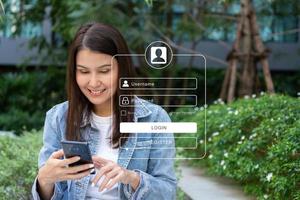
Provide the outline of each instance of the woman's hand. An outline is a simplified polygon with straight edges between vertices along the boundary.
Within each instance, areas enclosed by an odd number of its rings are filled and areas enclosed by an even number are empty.
[[[53,153],[52,154],[43,167],[40,168],[38,174],[38,181],[41,186],[46,185],[52,185],[56,182],[58,181],[73,180],[82,178],[88,175],[89,175],[90,171],[89,169],[94,167],[94,165],[92,164],[88,164],[71,167],[67,167],[68,165],[76,162],[80,160],[78,156],[62,160],[60,158],[64,156],[64,154],[63,150],[60,150]]]
[[[99,191],[103,191],[105,189],[111,189],[116,183],[120,182],[124,184],[130,184],[131,186],[134,190],[138,187],[140,180],[140,176],[136,172],[129,170],[126,169],[120,166],[116,163],[112,161],[102,158],[98,156],[93,156],[93,160],[95,165],[95,167],[99,169],[95,177],[92,181],[92,185],[95,186],[101,178],[103,176],[105,177],[99,187]]]

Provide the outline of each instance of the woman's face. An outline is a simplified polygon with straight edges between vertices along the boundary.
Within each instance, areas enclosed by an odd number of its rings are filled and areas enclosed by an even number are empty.
[[[87,49],[83,49],[78,52],[76,56],[76,80],[79,87],[82,92],[89,100],[94,106],[97,111],[102,109],[107,110],[111,108],[111,102],[112,98],[116,91],[118,83],[118,64],[115,58],[112,62],[112,56],[105,54],[91,51]]]

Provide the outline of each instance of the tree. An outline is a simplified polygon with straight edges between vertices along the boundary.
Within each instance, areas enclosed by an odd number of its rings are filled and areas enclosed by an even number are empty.
[[[229,65],[227,69],[223,83],[221,94],[221,98],[230,102],[232,101],[235,95],[236,85],[236,81],[237,77],[240,77],[240,87],[238,92],[240,96],[249,95],[253,93],[259,82],[257,64],[258,60],[262,63],[265,81],[266,83],[268,93],[274,93],[274,88],[272,79],[270,73],[269,65],[267,60],[268,50],[264,46],[260,37],[258,28],[256,20],[256,15],[252,5],[252,0],[241,0],[241,13],[239,18],[239,22],[237,28],[236,39],[234,43],[233,48],[229,54],[227,58]],[[241,68],[241,72],[238,74],[237,69],[238,62],[240,62]]]
[[[3,4],[1,0],[0,1],[0,23],[2,20],[2,15],[5,15],[5,12]]]
[[[143,1],[131,0],[125,1],[111,0],[113,1],[105,0],[101,1],[95,0],[84,1],[78,0],[66,0],[62,1],[52,0],[37,0],[29,5],[27,0],[22,0],[19,5],[21,11],[13,13],[17,28],[15,35],[21,32],[22,24],[29,21],[37,24],[42,22],[46,18],[52,23],[52,31],[50,40],[43,35],[36,37],[31,40],[31,46],[38,48],[43,56],[39,56],[41,63],[50,63],[53,65],[65,65],[67,54],[67,48],[74,33],[81,24],[88,21],[98,21],[111,24],[119,28],[124,35],[131,49],[132,53],[143,54],[145,49],[150,42],[156,40],[163,40],[170,44],[174,51],[179,51],[189,53],[203,54],[207,60],[212,60],[227,67],[229,63],[222,59],[197,51],[198,43],[204,39],[213,39],[209,37],[216,30],[225,35],[222,39],[217,39],[216,42],[222,48],[231,48],[224,40],[230,40],[235,38],[234,34],[229,33],[237,23],[240,16],[236,10],[232,11],[233,5],[237,5],[241,2],[237,0],[197,0],[185,1],[177,0],[159,1],[147,0]],[[292,3],[295,7],[293,13],[299,14],[299,5],[292,0],[275,0],[266,2],[255,8],[257,12],[257,16],[273,14],[275,6],[284,7],[287,3]],[[245,89],[247,85],[258,85],[252,74],[256,77],[257,71],[252,67],[248,67],[243,70],[241,81],[251,76],[251,81],[238,88],[243,88],[246,93],[240,89],[239,95],[247,94],[253,93],[249,89]],[[256,60],[259,56],[252,56],[249,60],[250,64],[248,66],[256,64]],[[146,66],[144,59],[139,56],[137,66]],[[264,52],[264,56],[267,52],[263,49],[255,49],[254,54]],[[167,71],[166,76],[172,76],[179,68],[171,71]],[[192,57],[186,71],[187,75],[188,74],[193,62]],[[227,94],[229,90],[226,86],[223,93],[221,94]],[[174,7],[178,7],[180,11],[176,13]],[[237,50],[240,51],[241,42],[240,41]],[[4,5],[9,4],[9,1],[4,1]],[[262,42],[257,42],[261,44],[256,46],[262,46]],[[256,25],[255,31],[259,32]],[[237,83],[243,83],[238,79]],[[291,30],[294,32],[300,30]]]

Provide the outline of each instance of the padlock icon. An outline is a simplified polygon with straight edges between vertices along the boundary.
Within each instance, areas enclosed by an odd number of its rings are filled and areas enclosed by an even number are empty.
[[[129,105],[129,101],[128,97],[123,97],[121,103],[123,105]]]

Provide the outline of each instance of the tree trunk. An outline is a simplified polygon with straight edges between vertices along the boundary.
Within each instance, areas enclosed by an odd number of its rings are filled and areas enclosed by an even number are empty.
[[[172,10],[173,0],[168,0],[167,3],[167,19],[166,23],[167,31],[167,37],[172,39],[173,37],[172,31],[170,31],[172,26],[173,18],[173,12]],[[170,69],[170,68],[167,68],[164,72],[164,77],[171,77],[173,73],[171,72],[175,71]],[[167,79],[165,88],[168,88],[172,87],[173,81],[172,79]],[[163,105],[169,105],[170,101],[170,97],[169,96],[165,96],[164,100],[163,101]],[[170,94],[170,90],[166,90],[166,92],[165,94],[167,95]],[[169,110],[168,106],[167,108],[166,106],[166,110]],[[174,61],[173,63],[175,63]]]
[[[224,79],[220,96],[221,99],[225,100],[227,95],[227,102],[231,102],[234,98],[236,93],[236,88],[238,88],[238,94],[240,97],[246,95],[251,95],[254,91],[258,92],[259,81],[258,74],[257,63],[258,61],[262,62],[264,78],[266,83],[267,91],[270,93],[274,93],[274,88],[268,64],[267,57],[268,52],[265,48],[259,34],[258,26],[256,20],[256,15],[253,8],[251,0],[241,0],[241,11],[237,28],[236,39],[233,46],[232,50],[227,57],[227,61],[229,62],[229,66],[226,72]],[[238,66],[242,67],[238,70]],[[238,83],[238,87],[236,87],[236,83]],[[236,80],[238,76],[239,80]]]

